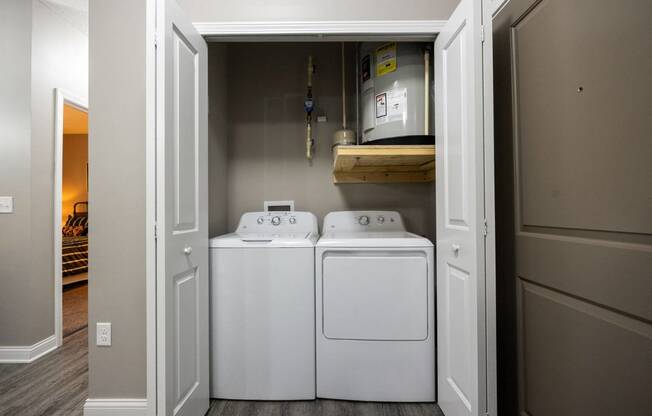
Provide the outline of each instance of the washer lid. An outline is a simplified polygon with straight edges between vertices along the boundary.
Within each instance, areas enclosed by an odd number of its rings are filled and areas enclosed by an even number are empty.
[[[433,247],[433,243],[426,238],[409,232],[402,231],[380,232],[354,232],[342,231],[340,232],[335,231],[325,233],[318,241],[317,246],[322,247],[388,247],[392,248],[409,247]]]
[[[209,248],[287,248],[314,247],[318,238],[318,234],[313,232],[295,233],[248,233],[236,232],[209,239]]]

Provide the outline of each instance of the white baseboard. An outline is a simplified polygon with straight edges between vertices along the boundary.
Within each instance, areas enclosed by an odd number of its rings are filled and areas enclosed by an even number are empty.
[[[52,351],[57,348],[57,340],[55,335],[51,335],[51,336],[42,340],[31,346],[0,346],[0,363],[29,363]]]
[[[84,406],[84,416],[146,416],[148,410],[147,403],[147,399],[87,399]]]

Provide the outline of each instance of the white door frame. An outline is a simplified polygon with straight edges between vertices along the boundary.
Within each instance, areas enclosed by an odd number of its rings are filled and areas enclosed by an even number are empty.
[[[285,41],[299,40],[358,41],[372,39],[384,36],[398,38],[406,38],[432,41],[441,30],[446,21],[439,20],[397,21],[368,21],[243,22],[207,22],[195,23],[195,27],[205,38],[209,38],[213,41],[277,41],[281,38]],[[156,373],[164,371],[163,346],[156,342],[156,327],[158,323],[155,306],[148,300],[147,315],[148,340],[147,351],[148,360],[147,383],[149,415],[155,415],[156,402],[160,399],[160,392],[156,386]],[[156,182],[162,173],[156,169],[156,128],[155,115],[150,115],[148,109],[148,120],[147,151],[148,170],[147,201],[147,221],[154,227],[156,219],[156,206],[155,199]],[[487,388],[489,392],[496,392],[495,379],[495,354],[490,358],[495,350],[495,334],[488,334],[488,348],[490,355],[487,359],[489,376]],[[156,297],[156,281],[155,240],[152,239],[154,245],[153,254],[148,246],[147,275],[147,283],[148,299],[152,291]],[[495,308],[495,268],[492,260],[486,264],[485,277],[487,281],[487,306]],[[493,132],[489,135],[485,134],[485,144],[488,148],[485,154],[485,172],[491,170],[491,175],[484,178],[493,180]],[[155,108],[155,64],[154,71],[148,71],[147,83],[148,97],[148,108]],[[489,237],[486,241],[486,254],[495,253],[495,240]],[[155,20],[155,6],[148,14],[148,25]],[[487,324],[487,328],[495,331],[495,322]],[[485,198],[485,204],[493,203],[493,194],[491,198]],[[154,44],[155,32],[148,31]],[[484,206],[489,213],[493,213],[493,207]],[[494,318],[496,314],[489,312],[487,318]],[[493,190],[493,184],[486,187],[486,191]],[[154,256],[154,261],[150,262],[150,254]],[[489,225],[493,235],[493,223]],[[150,203],[152,194],[154,202]],[[150,336],[154,334],[153,343]]]
[[[53,184],[54,206],[54,215],[53,219],[54,231],[54,313],[56,345],[57,347],[61,346],[63,341],[62,326],[62,186],[63,164],[64,105],[69,105],[85,112],[88,113],[88,104],[86,99],[77,96],[70,92],[60,88],[55,88],[55,104],[54,113],[55,119],[54,142],[54,180]]]
[[[157,36],[156,31],[157,0],[146,0],[146,11],[145,34],[146,40],[145,73],[145,88],[147,92],[145,97],[146,117],[145,123],[146,167],[145,195],[146,223],[146,249],[145,253],[146,273],[146,396],[147,405],[146,416],[154,416],[158,415],[157,404],[158,391],[157,382],[159,347],[157,340],[157,281],[157,234],[156,227],[157,197],[157,139],[156,114],[157,108],[156,62],[157,58],[156,49]]]

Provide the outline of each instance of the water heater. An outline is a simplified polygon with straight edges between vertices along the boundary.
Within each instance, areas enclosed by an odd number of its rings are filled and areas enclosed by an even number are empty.
[[[424,43],[402,42],[393,42],[389,43],[360,43],[359,65],[361,136],[361,144],[427,144],[434,143],[434,136],[430,135],[428,124],[430,72],[429,67],[430,54],[424,47]]]

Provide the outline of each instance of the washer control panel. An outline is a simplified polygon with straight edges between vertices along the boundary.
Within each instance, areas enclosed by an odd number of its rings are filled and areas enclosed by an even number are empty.
[[[354,232],[377,231],[382,231],[386,232],[395,231],[405,231],[405,229],[400,213],[393,211],[341,211],[329,213],[324,220],[323,232],[334,231]]]
[[[276,233],[285,232],[317,232],[317,220],[314,214],[308,212],[294,211],[280,212],[282,211],[269,211],[265,212],[251,212],[243,214],[241,218],[236,232],[257,233],[272,232]]]

